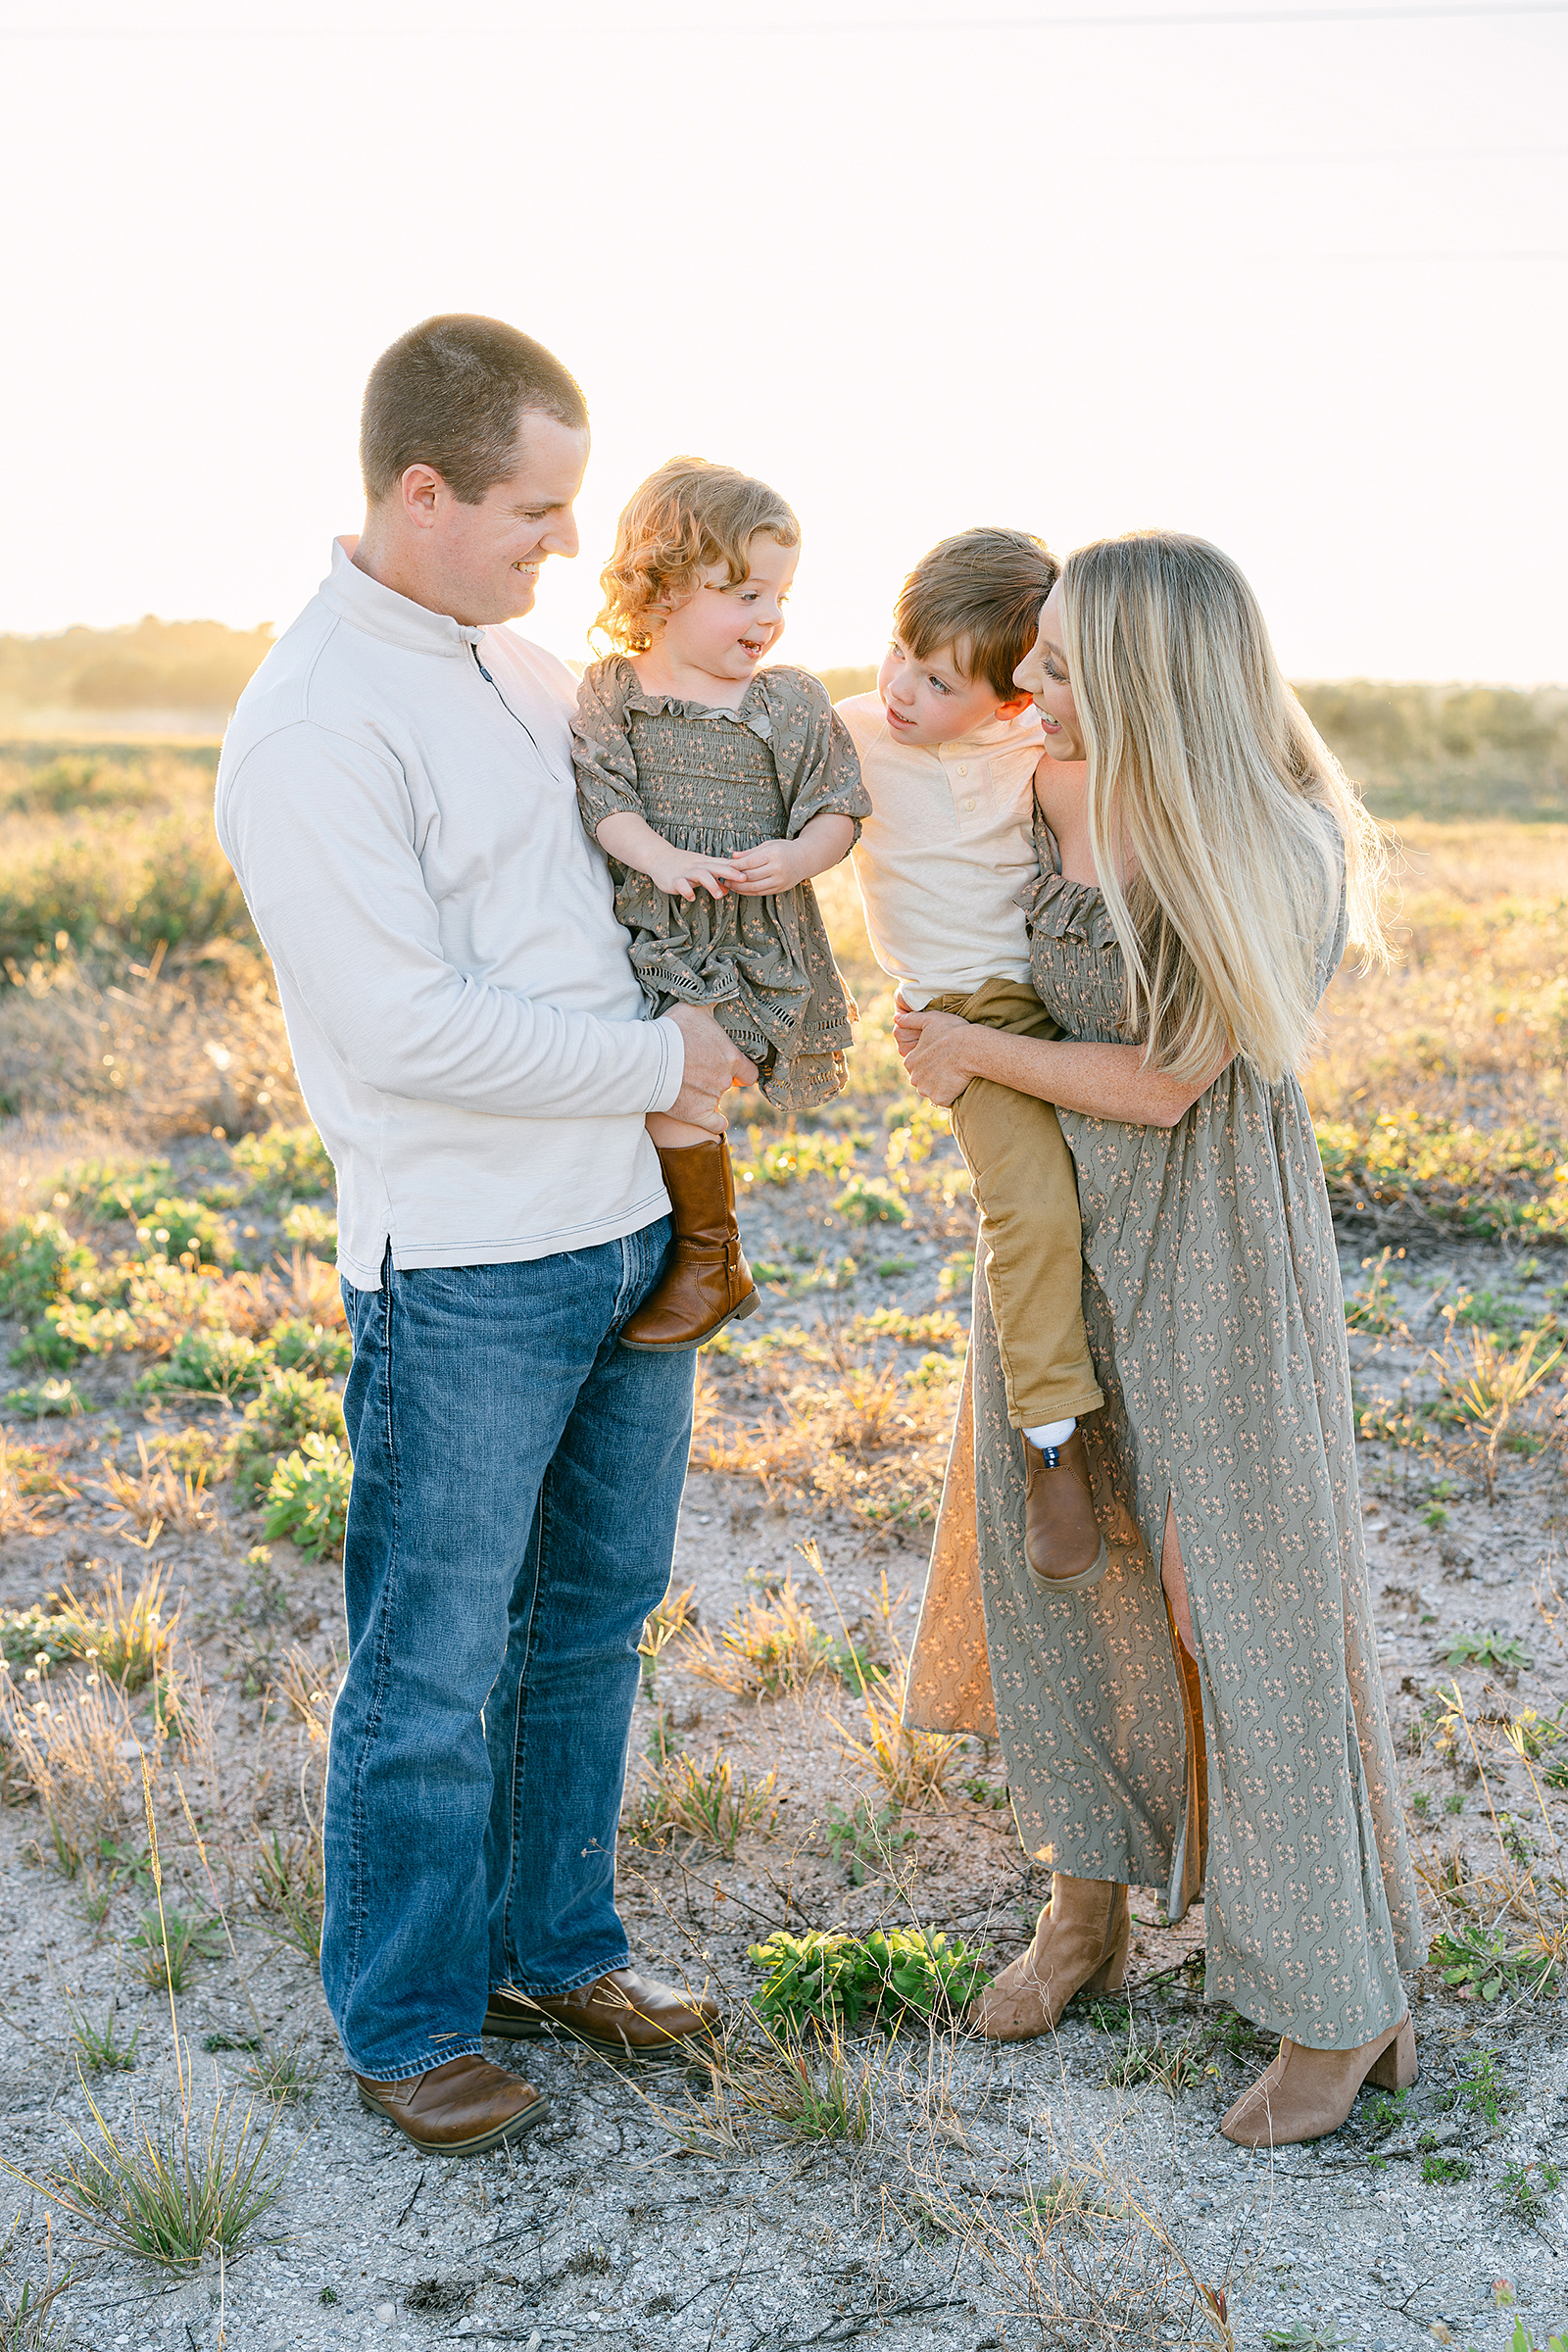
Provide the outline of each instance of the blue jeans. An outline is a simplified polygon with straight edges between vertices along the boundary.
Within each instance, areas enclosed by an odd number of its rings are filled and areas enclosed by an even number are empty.
[[[350,1661],[332,1717],[324,1827],[326,1894],[321,1962],[323,1986],[352,2067],[368,2077],[394,2081],[477,2050],[487,1995],[496,1984],[559,1995],[627,1963],[628,1943],[614,1904],[614,1848],[644,1619],[666,1592],[689,1446],[695,1359],[620,1349],[616,1334],[661,1275],[670,1229],[662,1219],[617,1242],[524,1262],[398,1272],[387,1261],[379,1293],[343,1288],[355,1348],[343,1404],[355,1467],[344,1562]]]

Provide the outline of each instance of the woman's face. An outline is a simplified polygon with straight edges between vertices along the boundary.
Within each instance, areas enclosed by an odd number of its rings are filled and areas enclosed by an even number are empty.
[[[1037,641],[1014,671],[1014,683],[1031,697],[1042,720],[1047,756],[1057,761],[1081,761],[1087,757],[1070,687],[1062,645],[1061,614],[1062,590],[1059,580],[1042,609]]]

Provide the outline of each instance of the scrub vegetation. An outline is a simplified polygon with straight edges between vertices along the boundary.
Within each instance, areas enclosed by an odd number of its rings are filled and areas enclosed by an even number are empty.
[[[1418,1988],[1422,2082],[1396,2101],[1364,2095],[1344,2133],[1293,2175],[1289,2198],[1237,2191],[1211,2126],[1273,2045],[1201,1988],[1201,1908],[1174,1928],[1141,1888],[1126,1991],[1074,2005],[1057,2041],[1000,2061],[963,2031],[963,2001],[1027,1939],[1051,1872],[1018,1850],[996,1743],[903,1725],[904,1677],[966,1348],[975,1220],[950,1125],[905,1086],[847,871],[818,885],[861,1019],[848,1094],[812,1120],[739,1099],[731,1140],[762,1314],[720,1335],[700,1356],[692,1474],[672,1593],[646,1628],[621,1858],[638,1963],[721,1983],[729,2023],[700,2070],[631,2081],[549,2043],[502,2053],[556,2098],[556,2137],[421,2183],[346,2096],[318,1986],[325,1738],[344,1646],[339,1566],[351,1472],[340,1402],[347,1358],[329,1166],[295,1092],[270,975],[208,831],[211,757],[167,746],[11,747],[0,766],[0,1853],[17,1933],[1,1994],[9,2062],[49,2078],[1,2145],[23,2216],[0,2254],[0,2343],[136,2344],[149,2265],[180,2281],[193,2342],[273,2343],[261,2278],[296,2292],[295,2341],[391,2304],[505,2340],[606,2326],[623,2296],[647,2342],[773,2338],[734,2214],[679,2281],[637,2303],[634,2249],[691,2224],[597,2217],[621,2143],[654,2182],[673,2148],[713,2213],[731,2178],[789,2180],[753,2218],[800,2307],[780,2340],[844,2340],[877,2325],[902,2343],[1131,2345],[1365,2341],[1381,2309],[1483,2341],[1474,2307],[1384,2261],[1383,2286],[1328,2249],[1348,2183],[1403,2198],[1417,2235],[1446,2232],[1448,2272],[1518,2280],[1561,2229],[1560,2005],[1568,1985],[1568,823],[1504,822],[1498,811],[1568,816],[1561,715],[1553,699],[1323,687],[1311,707],[1388,809],[1407,792],[1395,970],[1336,979],[1308,1090],[1341,1233],[1374,1600],[1432,1950]],[[503,2198],[526,2192],[540,2253],[481,2259]],[[371,2281],[361,2217],[397,2174]],[[1561,2316],[1526,2305],[1534,2344]]]

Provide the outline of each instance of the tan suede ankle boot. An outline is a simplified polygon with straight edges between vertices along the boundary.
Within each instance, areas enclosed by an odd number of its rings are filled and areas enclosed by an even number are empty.
[[[1414,2083],[1419,2070],[1412,2026],[1408,2012],[1398,2025],[1357,2048],[1348,2051],[1314,2049],[1283,2037],[1276,2057],[1255,2083],[1233,2106],[1217,2128],[1232,2142],[1247,2147],[1280,2146],[1313,2140],[1333,2133],[1344,2124],[1364,2082],[1388,2090],[1402,2090]]]
[[[696,1145],[658,1152],[671,1204],[674,1238],[665,1270],[655,1290],[623,1327],[620,1337],[623,1346],[654,1351],[692,1350],[733,1317],[755,1314],[760,1302],[739,1238],[732,1168],[726,1141],[717,1138]]]
[[[1123,1983],[1130,1932],[1127,1886],[1114,1882],[1085,1881],[1054,1873],[1050,1905],[1041,1915],[1034,1939],[1026,1953],[1007,1967],[981,1995],[969,2015],[983,2037],[1008,2041],[1029,2038],[1054,2029],[1070,1999],[1080,1990],[1113,1991]]]

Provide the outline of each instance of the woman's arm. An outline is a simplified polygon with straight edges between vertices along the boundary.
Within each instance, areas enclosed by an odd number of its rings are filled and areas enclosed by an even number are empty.
[[[952,1104],[971,1077],[981,1076],[1066,1109],[1109,1120],[1171,1129],[1212,1083],[1218,1070],[1200,1084],[1173,1080],[1145,1066],[1143,1047],[1025,1039],[938,1012],[920,1012],[898,1008],[894,1033],[912,1087],[934,1103]]]
[[[858,827],[849,816],[824,810],[808,820],[793,840],[769,840],[749,851],[736,852],[734,862],[746,878],[736,889],[739,896],[773,896],[788,890],[842,861],[853,847]]]

